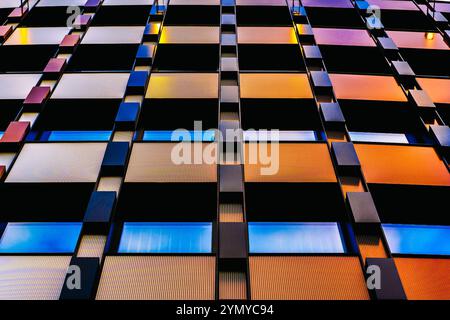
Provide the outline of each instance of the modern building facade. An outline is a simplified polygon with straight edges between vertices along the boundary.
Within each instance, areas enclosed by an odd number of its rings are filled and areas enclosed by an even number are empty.
[[[450,300],[450,24],[450,1],[430,2],[426,0],[169,0],[0,0],[0,299],[195,300]]]

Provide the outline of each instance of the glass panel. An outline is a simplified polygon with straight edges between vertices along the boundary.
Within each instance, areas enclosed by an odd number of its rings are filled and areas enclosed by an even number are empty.
[[[8,223],[6,228],[0,241],[0,253],[70,253],[74,252],[83,223]]]
[[[248,130],[244,132],[244,141],[317,141],[316,133],[313,131],[304,130],[306,131],[278,131],[275,135],[270,131],[252,131]]]
[[[125,222],[118,251],[120,253],[210,253],[212,249],[212,223],[133,223]]]
[[[450,226],[415,225],[387,224],[382,225],[390,249],[392,254],[415,254],[438,255],[450,255]]]
[[[398,143],[409,144],[408,140],[405,134],[393,133],[386,133],[366,132],[349,132],[350,137],[352,141],[357,142],[375,142],[394,143]]]
[[[144,31],[145,26],[139,27],[128,27],[122,26],[124,27],[90,27],[87,32],[82,41],[82,44],[138,44],[141,42]]]
[[[337,223],[261,223],[249,223],[249,237],[250,253],[344,253],[345,251],[339,228]]]
[[[5,45],[43,45],[52,44],[56,45],[60,44],[63,39],[68,33],[70,29],[65,27],[43,27],[39,28],[17,28],[4,44]]]
[[[30,92],[33,87],[37,84],[41,76],[40,74],[0,74],[0,100],[4,99],[7,100],[20,100],[25,99]]]
[[[163,131],[144,131],[142,140],[145,141],[195,141],[202,142],[200,141],[209,142],[213,142],[215,139],[215,130],[201,131],[189,131],[183,130],[183,132],[177,133],[174,131],[167,131],[161,130]]]
[[[43,133],[43,134],[40,140],[43,141],[108,141],[111,135],[111,131],[47,131]]]

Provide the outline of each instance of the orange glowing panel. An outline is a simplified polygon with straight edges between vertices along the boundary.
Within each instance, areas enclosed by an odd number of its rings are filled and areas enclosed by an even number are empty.
[[[246,182],[292,183],[325,182],[335,182],[337,181],[328,149],[326,144],[312,143],[301,143],[303,144],[287,143],[277,144],[278,152],[269,144],[245,143],[245,158],[244,169]],[[265,171],[269,172],[269,167],[275,168],[278,167],[278,171],[273,174],[265,174]],[[273,162],[269,164],[261,158],[260,154],[265,155]]]
[[[152,73],[146,95],[146,98],[171,99],[199,99],[203,98],[218,99],[218,73]]]
[[[355,148],[362,167],[367,183],[394,184],[423,185],[438,186],[450,186],[450,174],[444,164],[439,158],[435,150],[431,147],[405,146],[383,145],[355,144]]]
[[[434,37],[427,37],[425,32],[394,31],[393,31],[386,31],[388,35],[394,42],[399,48],[429,49],[440,50],[447,50],[449,49],[443,38],[440,34],[435,34]]]
[[[284,99],[288,98],[293,99],[312,99],[313,97],[310,85],[306,74],[282,74],[270,73],[246,74],[240,73],[240,80],[241,98],[270,99]]]
[[[445,103],[450,104],[450,79],[426,78],[416,78],[416,79],[423,90],[424,89],[428,94],[434,103]]]
[[[160,40],[160,44],[220,44],[220,32],[219,27],[202,27],[194,26],[196,27],[188,26],[171,26],[169,27],[165,27],[163,28]]]
[[[413,258],[395,258],[394,260],[404,289],[407,297],[410,300],[450,300],[450,259]]]
[[[369,300],[369,295],[361,266],[357,257],[309,256],[250,256],[249,262],[251,293],[252,299],[261,300]]]
[[[391,101],[407,102],[407,98],[393,77],[389,76],[379,76],[340,74],[329,74],[334,88],[337,99],[362,100]]]
[[[290,27],[238,27],[237,31],[238,39],[238,43],[243,44],[297,44],[297,40],[294,28]]]

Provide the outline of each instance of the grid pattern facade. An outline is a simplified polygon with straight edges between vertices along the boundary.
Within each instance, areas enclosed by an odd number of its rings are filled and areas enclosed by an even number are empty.
[[[0,255],[0,299],[17,299],[274,300],[450,299],[450,211],[450,3],[446,0],[169,0],[0,0]],[[382,287],[374,289],[367,285],[374,266],[381,271]],[[193,156],[202,155],[190,163],[174,161],[174,149]],[[81,275],[81,290],[72,290],[70,284],[78,271]],[[192,141],[181,143],[173,138],[177,128]],[[234,137],[226,135],[230,129],[240,133]]]

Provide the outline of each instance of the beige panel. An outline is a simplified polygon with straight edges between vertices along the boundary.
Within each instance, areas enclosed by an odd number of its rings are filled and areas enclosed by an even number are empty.
[[[101,259],[103,254],[105,245],[106,243],[107,237],[102,235],[84,235],[81,240],[79,248],[78,247],[77,257],[97,257]]]
[[[38,4],[35,6],[40,7],[51,7],[58,6],[62,7],[75,6],[84,6],[85,3],[86,5],[86,0],[40,0]]]
[[[200,99],[205,98],[214,99],[218,98],[218,73],[170,73],[153,73],[150,78],[149,85],[146,94],[146,98],[163,99],[175,99],[179,98],[184,99]]]
[[[279,151],[279,155],[273,154],[271,146],[263,146],[266,144],[245,143],[245,153],[244,176],[246,182],[282,182],[286,183],[309,182],[337,182],[336,177],[327,145],[320,143],[284,143],[278,144]],[[271,164],[263,164],[260,154],[265,155],[271,159]],[[278,161],[278,170],[273,174],[262,173],[272,166],[273,170],[268,170],[269,173],[277,168],[276,163]]]
[[[70,29],[65,27],[41,27],[37,28],[17,28],[4,44],[5,45],[41,45],[52,44],[56,45],[61,43],[61,42],[68,33]]]
[[[23,112],[19,120],[21,122],[30,122],[30,126],[33,126],[34,123],[39,114],[40,113],[28,112]]]
[[[127,171],[125,178],[125,182],[217,182],[217,164],[175,164],[171,157],[173,151],[175,155],[179,155],[178,151],[181,145],[186,146],[186,150],[191,150],[192,162],[197,149],[203,152],[207,153],[206,148],[211,148],[215,144],[208,143],[135,143],[132,150]]]
[[[67,269],[70,262],[71,256],[0,256],[0,300],[58,300],[64,281]]]
[[[236,0],[236,5],[241,6],[286,6],[287,4],[285,0]]]
[[[107,145],[106,143],[35,143],[31,144],[25,144],[10,172],[5,182],[96,182]]]
[[[133,300],[213,300],[215,293],[215,257],[208,256],[108,256],[105,260],[97,293],[97,300],[112,300],[116,299]]]
[[[219,27],[209,27],[187,26],[172,26],[168,27],[163,27],[159,44],[206,44],[204,43],[213,44],[219,44],[220,40],[220,31]]]
[[[0,74],[0,99],[22,100],[26,98],[30,92],[33,87],[37,84],[42,74]]]
[[[114,5],[123,6],[124,4],[128,6],[135,5],[151,5],[155,2],[152,0],[126,0],[124,3],[124,0],[104,0],[102,4],[102,6],[112,6]]]
[[[250,273],[251,295],[252,299],[258,300],[368,300],[369,296],[361,266],[357,257],[308,256],[253,256],[249,258],[250,266]]]
[[[129,73],[94,73],[84,74],[64,74],[62,77],[51,98],[54,99],[121,99],[124,95],[129,76]]]
[[[246,286],[246,275],[242,272],[219,272],[219,299],[224,300],[228,299],[239,300],[243,300],[247,299]]]
[[[124,26],[114,27],[110,26],[108,27],[90,27],[86,33],[81,43],[82,44],[137,44],[141,43],[144,30],[145,26]]]
[[[219,218],[220,222],[243,222],[243,214],[242,205],[240,204],[236,204],[231,203],[227,204],[220,204],[219,207]]]
[[[119,192],[122,180],[122,177],[101,177],[98,184],[97,191],[114,191],[117,195]]]
[[[134,131],[116,131],[115,133],[114,131],[113,139],[111,139],[115,142],[127,142],[131,143],[133,139],[134,133]]]

